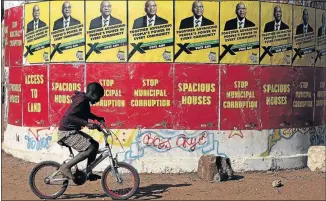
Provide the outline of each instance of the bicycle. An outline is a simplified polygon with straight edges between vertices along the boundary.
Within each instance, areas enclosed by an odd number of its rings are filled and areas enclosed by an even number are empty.
[[[91,170],[101,163],[105,158],[109,157],[110,161],[110,165],[103,171],[101,179],[101,184],[102,188],[106,195],[114,199],[118,199],[120,200],[129,198],[135,194],[139,188],[140,180],[139,174],[135,168],[131,165],[123,162],[119,162],[117,158],[118,152],[114,158],[111,152],[112,148],[108,142],[108,138],[110,135],[113,143],[113,134],[119,142],[123,150],[123,147],[118,137],[102,122],[100,122],[98,130],[104,134],[105,143],[105,147],[98,150],[97,155],[100,154],[90,165],[82,170],[78,169],[77,163],[75,166],[75,172],[73,172],[75,179],[72,181],[77,185],[83,185],[87,180],[87,174],[86,170],[87,168]],[[44,161],[37,164],[31,171],[29,177],[29,185],[33,193],[37,196],[42,199],[55,199],[62,195],[66,190],[68,186],[69,179],[62,174],[59,170],[60,164],[54,161]],[[43,167],[52,167],[56,170],[50,171],[50,175],[46,173],[45,177],[41,179],[41,185],[43,182],[47,186],[59,186],[59,189],[52,194],[46,193],[38,188],[36,184],[38,180],[37,180],[36,176],[40,171]],[[132,184],[131,188],[126,188],[122,187],[115,190],[111,189],[112,184],[108,185],[109,182],[107,180],[110,175],[116,180],[114,181],[120,185],[117,186],[122,186],[128,180],[124,177],[128,171],[132,174],[131,180]],[[63,163],[65,163],[75,156],[74,155],[71,147],[61,143],[61,146],[69,147],[70,155],[70,159],[65,160]],[[118,194],[121,190],[124,194]],[[61,176],[63,177],[58,178],[54,178],[57,176]],[[118,172],[122,169],[125,169],[121,172]],[[102,125],[104,128],[103,130]]]

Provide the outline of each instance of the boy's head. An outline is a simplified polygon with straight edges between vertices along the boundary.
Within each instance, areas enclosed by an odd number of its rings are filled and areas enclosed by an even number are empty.
[[[87,85],[86,94],[86,95],[90,102],[93,104],[97,103],[102,98],[104,94],[104,90],[102,86],[98,83],[96,82],[92,82],[94,83],[90,83]]]

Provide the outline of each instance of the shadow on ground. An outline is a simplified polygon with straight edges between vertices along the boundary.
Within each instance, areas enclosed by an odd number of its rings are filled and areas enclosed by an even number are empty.
[[[163,192],[168,192],[168,189],[171,188],[175,188],[182,187],[191,186],[191,184],[175,184],[177,185],[169,184],[152,184],[152,185],[144,187],[140,187],[139,191],[138,192],[133,198],[133,199],[150,200],[158,199],[163,197],[161,194],[165,193]]]
[[[235,180],[239,180],[244,179],[244,176],[238,175],[234,175],[231,180],[231,181]]]
[[[77,194],[65,194],[62,196],[58,198],[61,199],[68,199],[83,198],[93,199],[96,198],[103,198],[108,197],[107,195],[103,193],[104,194],[92,194],[84,193],[81,193]]]
[[[152,184],[152,185],[144,187],[140,187],[138,191],[131,199],[151,200],[155,199],[159,199],[163,197],[161,194],[168,191],[169,188],[176,188],[180,187],[191,186],[191,184],[175,184],[177,185],[169,184]],[[86,194],[65,194],[59,199],[64,199],[83,198],[89,198],[89,199],[109,197],[105,194],[90,194],[84,193]]]

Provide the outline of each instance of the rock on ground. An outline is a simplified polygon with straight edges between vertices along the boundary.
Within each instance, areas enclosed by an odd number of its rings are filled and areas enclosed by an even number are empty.
[[[311,171],[317,171],[326,172],[326,146],[311,146],[308,150],[308,158],[307,165]]]

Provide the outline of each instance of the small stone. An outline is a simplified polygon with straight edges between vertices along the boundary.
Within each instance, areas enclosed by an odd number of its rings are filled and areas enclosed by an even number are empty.
[[[280,187],[284,185],[282,183],[281,180],[274,180],[272,183],[272,185],[275,189],[275,187]]]

